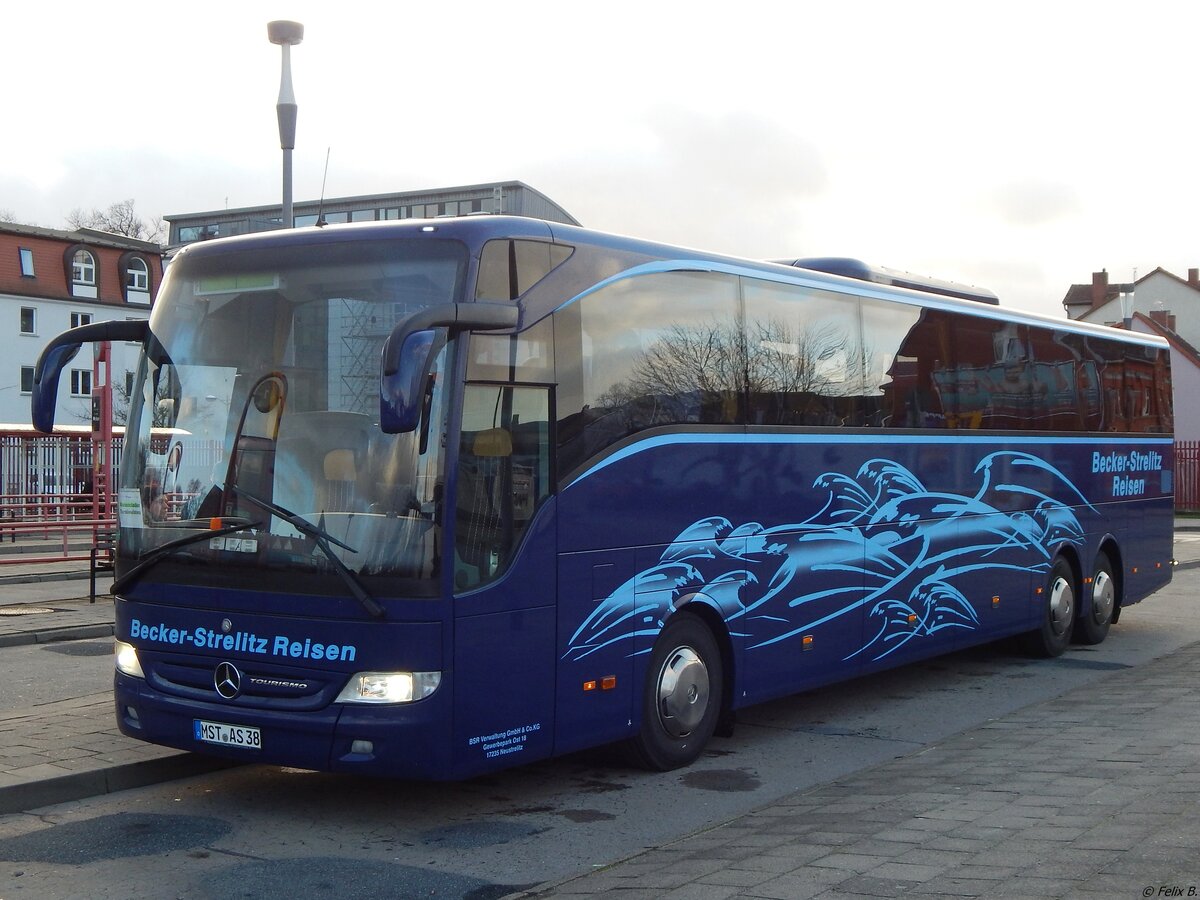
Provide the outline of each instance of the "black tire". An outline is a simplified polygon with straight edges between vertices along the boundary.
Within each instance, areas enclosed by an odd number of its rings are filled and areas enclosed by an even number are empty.
[[[639,765],[652,770],[666,771],[688,765],[698,758],[713,733],[720,715],[723,697],[723,675],[720,651],[711,630],[696,616],[677,612],[668,621],[655,644],[649,660],[643,692],[640,733],[628,742],[629,755]]]
[[[1074,573],[1065,559],[1057,557],[1052,565],[1043,594],[1043,606],[1039,626],[1021,636],[1021,648],[1028,655],[1039,658],[1051,658],[1060,656],[1066,649],[1072,639],[1077,606],[1077,594]]]
[[[1091,600],[1086,609],[1078,616],[1075,626],[1074,638],[1079,643],[1087,645],[1099,644],[1105,639],[1115,618],[1114,614],[1119,608],[1119,599],[1111,561],[1103,551],[1096,556],[1091,584]]]

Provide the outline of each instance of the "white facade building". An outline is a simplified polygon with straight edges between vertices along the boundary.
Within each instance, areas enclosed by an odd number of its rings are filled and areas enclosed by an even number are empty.
[[[155,244],[88,229],[64,231],[0,222],[0,425],[27,426],[31,423],[30,404],[34,368],[41,351],[52,337],[72,327],[104,321],[148,318],[162,277],[162,250]],[[60,381],[57,422],[63,425],[87,425],[91,420],[94,383],[92,346],[86,345],[67,366]],[[111,345],[111,367],[115,407],[123,404],[141,347],[122,342]]]

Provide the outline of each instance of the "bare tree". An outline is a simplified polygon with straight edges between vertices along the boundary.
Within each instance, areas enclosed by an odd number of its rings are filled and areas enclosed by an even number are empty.
[[[126,236],[136,239],[161,243],[166,234],[165,224],[161,217],[153,219],[143,219],[136,212],[134,199],[128,199],[110,205],[107,209],[94,208],[86,211],[76,207],[66,218],[69,224],[75,228],[88,228]]]
[[[0,208],[0,222],[8,223],[12,224],[16,223],[16,214],[11,209],[5,208]]]

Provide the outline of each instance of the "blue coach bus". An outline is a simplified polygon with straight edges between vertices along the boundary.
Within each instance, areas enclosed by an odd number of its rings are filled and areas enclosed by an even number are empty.
[[[263,763],[401,777],[458,778],[617,741],[655,770],[687,765],[747,705],[999,638],[1014,637],[1036,656],[1103,639],[1122,611],[1171,579],[1173,468],[1171,393],[1166,344],[1152,337],[1001,309],[990,295],[823,261],[762,262],[716,256],[517,217],[470,217],[281,231],[190,245],[174,259],[149,322],[98,323],[66,332],[49,343],[35,371],[34,425],[50,430],[59,372],[84,341],[141,341],[119,487],[120,535],[116,561],[116,715],[124,734],[165,745]]]

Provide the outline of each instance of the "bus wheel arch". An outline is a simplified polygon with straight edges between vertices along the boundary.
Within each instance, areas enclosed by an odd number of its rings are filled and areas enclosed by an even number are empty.
[[[640,727],[637,734],[626,743],[633,762],[651,770],[666,771],[688,765],[697,759],[715,730],[726,701],[724,653],[710,625],[705,621],[704,604],[696,603],[675,612],[668,618],[651,651],[642,690]]]

